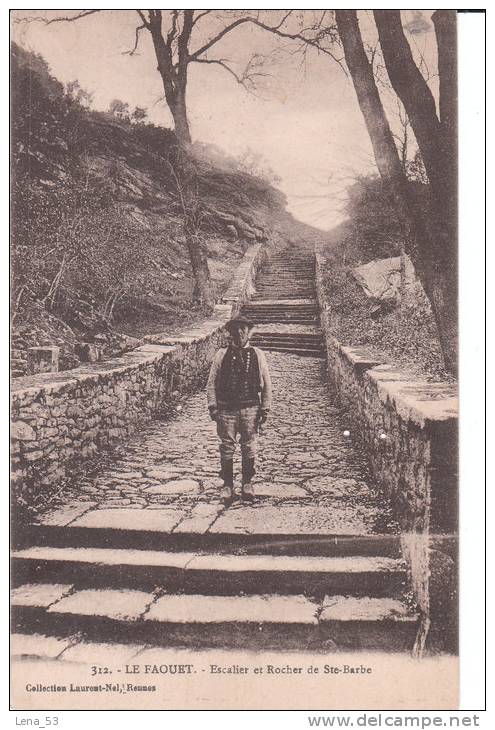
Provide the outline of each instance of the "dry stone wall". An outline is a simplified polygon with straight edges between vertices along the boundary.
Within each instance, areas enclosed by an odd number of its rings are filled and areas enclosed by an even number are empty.
[[[402,553],[408,565],[411,591],[420,614],[420,624],[413,652],[420,656],[429,638],[441,635],[444,644],[454,647],[456,639],[457,534],[457,445],[458,403],[456,390],[448,384],[435,384],[417,381],[409,374],[383,363],[364,347],[344,347],[332,334],[330,324],[331,313],[327,304],[322,281],[322,257],[316,254],[316,287],[320,310],[321,325],[326,343],[329,384],[337,401],[347,413],[352,429],[365,448],[372,473],[389,498],[401,528]]]
[[[41,487],[54,484],[63,479],[74,465],[121,441],[169,406],[179,394],[191,391],[204,383],[215,351],[223,344],[224,336],[223,326],[250,294],[256,271],[265,254],[261,244],[256,244],[248,249],[229,288],[227,301],[216,305],[211,317],[199,327],[188,330],[179,336],[153,335],[145,338],[146,344],[120,358],[85,365],[69,371],[16,378],[12,386],[12,477],[14,484],[22,482]]]
[[[415,532],[430,528],[439,532],[455,530],[457,525],[457,433],[458,405],[456,389],[449,384],[418,381],[408,373],[383,363],[364,347],[345,347],[331,333],[329,311],[323,291],[321,266],[323,260],[317,255],[316,277],[322,329],[325,337],[328,362],[328,379],[340,405],[346,409],[354,431],[366,449],[373,474],[389,498],[403,530]]]

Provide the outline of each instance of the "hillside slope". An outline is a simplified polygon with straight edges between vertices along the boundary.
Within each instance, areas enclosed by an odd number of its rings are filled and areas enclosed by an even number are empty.
[[[186,152],[180,151],[172,131],[87,109],[52,76],[44,59],[13,45],[12,58],[12,181],[13,241],[12,294],[14,375],[24,375],[27,346],[59,343],[62,349],[62,368],[78,365],[77,342],[99,342],[107,356],[136,345],[120,334],[139,336],[153,332],[176,329],[205,315],[205,311],[191,303],[192,277],[184,236],[184,216],[194,207],[199,237],[207,253],[213,288],[217,297],[224,289],[248,245],[261,241],[274,245],[309,244],[320,232],[294,220],[285,210],[285,196],[264,180],[240,171],[235,161],[204,145],[194,145]],[[187,190],[186,207],[182,197]]]

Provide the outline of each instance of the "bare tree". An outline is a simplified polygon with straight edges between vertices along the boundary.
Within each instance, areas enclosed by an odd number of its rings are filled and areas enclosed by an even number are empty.
[[[197,187],[197,177],[190,161],[179,148],[168,160],[171,174],[176,192],[178,205],[183,221],[183,235],[190,259],[194,282],[192,296],[193,302],[210,310],[213,308],[214,302],[207,256],[207,251],[201,228],[201,224],[204,213],[204,208]]]
[[[429,180],[431,201],[428,211],[423,210],[406,178],[380,98],[370,64],[365,52],[355,11],[338,11],[335,15],[346,61],[371,140],[380,174],[389,187],[401,216],[408,228],[409,251],[434,312],[446,366],[452,371],[457,370],[457,196],[456,145],[455,12],[438,10],[433,17],[437,38],[440,85],[440,119],[437,115],[435,101],[426,81],[415,62],[401,24],[400,11],[375,11],[374,15],[386,68],[393,88],[403,104],[417,141]]]
[[[433,16],[437,42],[440,89],[439,117],[436,112],[435,101],[424,75],[424,57],[417,66],[403,30],[399,11],[373,11],[378,30],[380,47],[391,84],[405,111],[403,131],[412,128],[423,160],[430,187],[430,203],[425,210],[424,200],[419,200],[408,180],[403,162],[409,139],[402,137],[401,159],[381,100],[373,67],[373,48],[369,59],[360,32],[356,10],[327,11],[307,32],[291,34],[279,29],[276,34],[298,41],[298,50],[310,46],[330,56],[342,66],[342,61],[328,47],[342,47],[346,66],[350,74],[371,142],[377,167],[404,227],[404,238],[418,275],[432,306],[446,367],[454,373],[457,369],[457,128],[456,29],[455,11],[436,11]]]
[[[218,55],[211,55],[225,36],[241,26],[249,23],[270,31],[285,38],[297,38],[301,33],[290,33],[281,29],[294,11],[285,12],[280,21],[274,25],[268,25],[261,20],[259,11],[254,15],[250,15],[245,12],[230,22],[226,22],[206,41],[196,42],[196,37],[200,35],[205,38],[204,28],[197,32],[203,18],[215,12],[211,10],[136,10],[140,23],[136,26],[134,45],[126,54],[131,56],[137,53],[142,31],[149,32],[153,45],[159,73],[162,81],[165,99],[173,118],[176,135],[181,144],[190,144],[191,136],[186,99],[189,68],[192,63],[216,66],[223,69],[238,83],[249,91],[253,91],[259,81],[269,75],[266,69],[267,58],[260,54],[251,54],[242,72],[237,70],[231,60]],[[42,22],[46,24],[78,21],[96,13],[105,12],[100,10],[82,10],[71,16],[44,17],[36,16],[18,18],[15,22]],[[223,12],[219,17],[225,21]]]

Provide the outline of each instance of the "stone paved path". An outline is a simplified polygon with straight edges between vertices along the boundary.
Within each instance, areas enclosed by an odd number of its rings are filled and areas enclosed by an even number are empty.
[[[400,552],[396,525],[367,472],[365,458],[347,434],[349,424],[330,399],[325,373],[326,361],[307,345],[319,335],[317,305],[313,298],[306,312],[293,298],[313,291],[312,265],[289,252],[271,260],[256,280],[266,294],[291,295],[289,303],[279,302],[274,309],[258,298],[251,306],[251,319],[261,325],[274,388],[274,405],[260,442],[254,505],[237,502],[227,509],[219,501],[219,457],[215,423],[209,419],[204,391],[186,398],[172,419],[151,424],[113,451],[74,475],[61,503],[40,517],[26,543],[13,556],[15,582],[12,603],[17,655],[47,657],[55,654],[93,662],[106,646],[115,660],[124,652],[165,646],[193,649],[199,658],[203,649],[302,651],[409,651],[414,644],[418,617],[407,592],[406,567]],[[236,482],[240,481],[240,453],[236,456]]]
[[[76,476],[65,498],[73,526],[112,527],[150,524],[150,528],[179,532],[293,532],[351,534],[369,534],[396,531],[388,510],[375,490],[367,472],[364,456],[357,451],[352,439],[343,435],[348,426],[330,399],[325,379],[325,362],[316,358],[300,358],[295,355],[267,352],[274,388],[274,408],[259,442],[258,472],[255,478],[256,502],[253,507],[236,503],[227,510],[219,503],[218,444],[214,423],[209,419],[203,391],[189,397],[172,420],[152,424],[109,456],[89,474]],[[240,456],[238,452],[236,459],[237,482],[240,481]]]

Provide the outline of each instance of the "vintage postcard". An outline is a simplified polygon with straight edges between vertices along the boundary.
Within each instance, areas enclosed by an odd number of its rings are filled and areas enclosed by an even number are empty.
[[[11,11],[11,308],[12,482],[11,702],[14,710],[235,709],[455,710],[459,706],[458,625],[458,370],[457,12],[449,10],[44,10]]]

